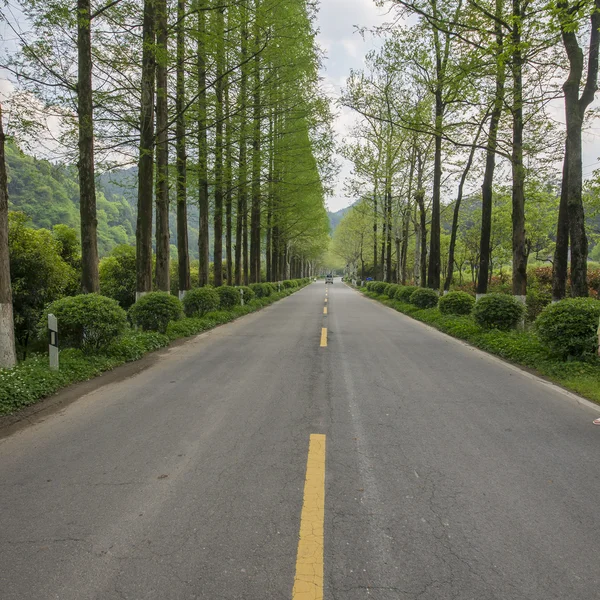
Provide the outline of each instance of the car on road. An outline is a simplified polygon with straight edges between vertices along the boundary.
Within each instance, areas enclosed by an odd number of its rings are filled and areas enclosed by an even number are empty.
[[[328,284],[333,284],[333,276],[332,274],[328,274],[327,276],[326,274],[325,283]]]

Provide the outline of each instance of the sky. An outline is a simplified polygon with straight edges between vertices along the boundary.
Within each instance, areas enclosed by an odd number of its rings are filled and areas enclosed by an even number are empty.
[[[373,37],[368,35],[364,38],[356,31],[356,27],[374,27],[382,24],[389,20],[385,10],[376,6],[373,0],[321,0],[318,21],[319,34],[317,40],[321,48],[325,51],[327,58],[321,73],[325,90],[333,101],[339,99],[340,89],[344,84],[352,68],[361,68],[364,64],[364,57],[377,43]],[[327,199],[328,209],[334,212],[351,204],[356,200],[345,196],[343,183],[345,178],[351,174],[351,164],[338,156],[342,168],[334,196]],[[349,109],[334,108],[337,114],[334,125],[340,143],[355,117]]]

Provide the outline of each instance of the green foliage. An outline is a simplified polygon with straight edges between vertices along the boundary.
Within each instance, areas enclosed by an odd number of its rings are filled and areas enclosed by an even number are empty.
[[[397,284],[388,284],[390,285],[386,286],[385,293],[388,297],[392,299],[395,298],[395,295],[398,290],[401,286]]]
[[[420,308],[426,309],[429,308],[433,308],[437,306],[439,299],[439,297],[435,290],[430,289],[426,288],[418,288],[410,295],[410,303]]]
[[[38,334],[41,339],[47,338],[48,325],[48,314],[53,314],[57,318],[60,346],[78,348],[87,353],[95,351],[105,347],[117,337],[123,333],[127,324],[127,315],[115,300],[96,294],[82,294],[77,296],[65,297],[55,301],[47,306],[38,325]]]
[[[410,302],[411,295],[418,289],[416,286],[400,286],[396,293],[395,298],[396,299],[401,302],[406,302],[406,303]]]
[[[388,284],[384,282],[374,282],[373,289],[374,292],[381,295],[384,294],[386,288]]]
[[[243,290],[244,294],[244,303],[247,303],[253,300],[256,296],[255,292],[254,291],[251,287],[247,286],[240,286],[236,289],[241,290]]]
[[[252,283],[249,287],[254,293],[257,298],[261,298],[270,296],[273,291],[271,286],[267,283]]]
[[[180,319],[182,315],[182,305],[179,299],[166,292],[151,292],[140,298],[129,310],[129,317],[134,325],[141,327],[144,331],[157,331],[161,333],[165,333],[170,322]]]
[[[439,309],[442,314],[463,315],[468,315],[470,314],[475,303],[475,298],[466,292],[457,291],[453,291],[439,298]]]
[[[135,301],[136,287],[136,252],[134,247],[123,245],[119,245],[112,250],[109,256],[102,259],[99,266],[100,291],[103,295],[116,299],[124,309],[128,309]]]
[[[541,341],[554,353],[564,358],[570,356],[579,358],[595,355],[598,347],[597,331],[599,326],[600,316],[600,301],[589,298],[566,299],[548,306],[541,312],[536,322],[536,328]]]
[[[282,287],[286,289],[290,289],[297,286],[294,280],[284,280],[282,283]]]
[[[552,300],[552,295],[550,291],[544,291],[539,289],[529,288],[526,297],[526,303],[527,319],[531,322],[535,321],[544,308],[550,304]]]
[[[477,301],[473,309],[473,316],[476,322],[485,329],[497,329],[505,331],[509,330],[517,325],[523,317],[524,311],[524,305],[512,296],[503,294],[488,294]]]
[[[62,247],[49,231],[43,229],[37,230],[27,226],[27,217],[21,213],[9,213],[9,250],[15,326],[15,334],[22,349],[26,349],[30,338],[34,333],[42,311],[45,305],[59,298],[77,286],[77,272],[61,258]]]
[[[231,309],[235,306],[239,305],[241,301],[239,290],[232,286],[221,286],[216,289],[220,298],[220,308],[226,310]]]
[[[197,288],[188,291],[184,297],[183,304],[184,312],[187,317],[201,317],[207,313],[218,309],[220,305],[220,297],[216,290],[209,286]]]

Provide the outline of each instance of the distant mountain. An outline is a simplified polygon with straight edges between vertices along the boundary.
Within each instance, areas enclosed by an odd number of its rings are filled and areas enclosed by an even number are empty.
[[[333,234],[339,223],[344,216],[352,207],[352,205],[335,212],[329,212],[328,210],[328,214],[331,230]]]

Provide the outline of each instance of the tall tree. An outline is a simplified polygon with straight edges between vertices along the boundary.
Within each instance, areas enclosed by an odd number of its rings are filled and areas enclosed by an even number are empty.
[[[168,50],[167,46],[168,26],[167,0],[155,0],[156,4],[157,34],[156,53],[157,57],[156,64],[157,69],[156,80],[156,112],[157,126],[156,138],[157,169],[156,192],[156,285],[159,290],[168,292],[170,288],[170,243],[169,220],[169,179],[168,172],[169,152],[168,77]]]
[[[96,201],[95,180],[93,106],[92,81],[91,0],[77,0],[78,23],[77,27],[78,65],[78,79],[77,88],[79,143],[79,159],[78,170],[79,176],[82,262],[82,292],[87,293],[99,292]]]
[[[154,161],[154,108],[155,88],[156,54],[155,44],[156,38],[156,0],[144,0],[143,26],[142,35],[143,42],[142,63],[141,98],[140,137],[138,171],[138,190],[136,240],[136,251],[137,297],[152,291],[152,224]]]
[[[177,11],[177,57],[176,110],[177,114],[176,129],[177,171],[177,238],[178,260],[178,288],[180,293],[189,290],[191,287],[188,239],[187,192],[186,121],[185,107],[186,103],[185,48],[186,0],[178,0]]]
[[[0,368],[12,368],[16,363],[16,356],[13,313],[8,236],[8,194],[5,152],[5,137],[2,118],[2,109],[0,105]]]

